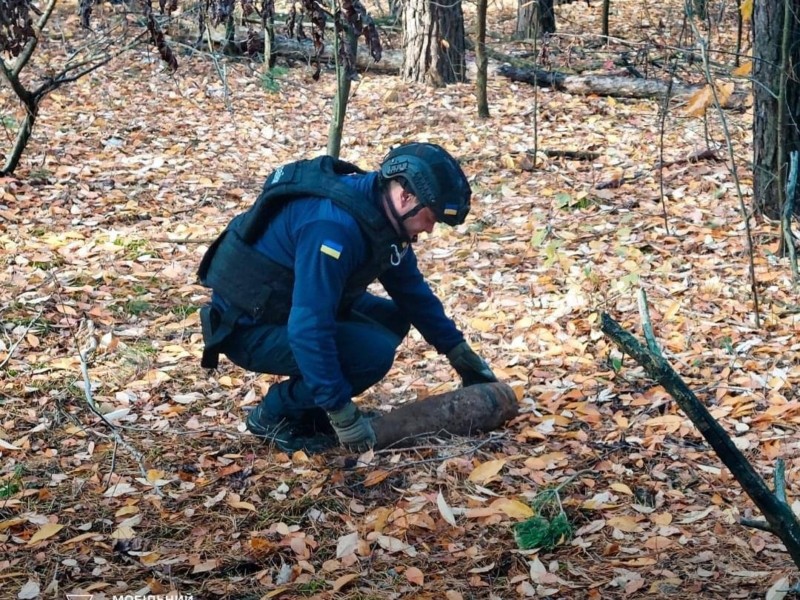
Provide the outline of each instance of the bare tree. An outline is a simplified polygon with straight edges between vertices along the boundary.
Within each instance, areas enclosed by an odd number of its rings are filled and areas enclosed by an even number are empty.
[[[147,23],[147,31],[143,31],[126,44],[127,31],[124,27],[112,32],[90,32],[91,2],[81,1],[81,25],[87,29],[86,44],[66,55],[60,65],[51,61],[47,72],[26,73],[55,9],[57,0],[49,0],[42,9],[32,0],[1,0],[0,5],[0,78],[12,91],[22,106],[23,112],[13,145],[5,155],[5,160],[0,175],[8,175],[14,172],[29,141],[39,112],[42,99],[51,92],[88,74],[109,62],[115,57],[131,48],[149,33],[162,56],[174,70],[177,66],[177,61],[168,46],[152,12],[149,2],[143,2],[142,7]]]

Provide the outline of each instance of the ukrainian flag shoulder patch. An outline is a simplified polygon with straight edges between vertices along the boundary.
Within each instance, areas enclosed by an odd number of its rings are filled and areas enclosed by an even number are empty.
[[[343,246],[331,240],[325,240],[321,245],[320,252],[338,260],[340,258]]]
[[[459,211],[458,212],[459,206],[457,205],[452,204],[450,205],[446,205],[443,211],[445,215],[452,216],[457,215]]]

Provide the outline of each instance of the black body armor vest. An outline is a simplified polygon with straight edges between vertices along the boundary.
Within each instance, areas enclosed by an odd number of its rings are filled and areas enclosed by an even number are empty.
[[[372,199],[340,180],[341,175],[366,173],[354,165],[328,156],[295,162],[279,167],[268,178],[254,205],[247,211],[235,217],[206,252],[198,270],[199,282],[218,293],[230,306],[221,316],[212,307],[205,307],[201,312],[205,345],[202,363],[204,367],[215,368],[218,360],[218,347],[231,332],[240,316],[247,315],[257,323],[285,324],[289,318],[294,282],[293,270],[277,263],[254,248],[254,244],[263,234],[272,218],[291,200],[310,197],[327,198],[353,216],[369,243],[368,260],[348,280],[338,307],[338,314],[345,314],[354,300],[387,269],[398,263],[406,244],[397,234],[381,209]]]

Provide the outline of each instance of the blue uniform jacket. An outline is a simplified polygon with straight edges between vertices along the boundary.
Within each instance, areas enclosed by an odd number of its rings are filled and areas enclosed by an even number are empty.
[[[352,389],[340,369],[334,335],[337,310],[348,278],[367,260],[370,245],[353,217],[328,199],[310,198],[291,201],[272,220],[255,247],[276,262],[293,270],[295,277],[291,310],[288,322],[288,335],[292,352],[307,385],[313,393],[317,405],[327,410],[337,409],[352,398]],[[446,315],[440,301],[433,293],[419,270],[413,249],[409,246],[399,263],[380,276],[379,281],[409,321],[438,352],[446,353],[464,340],[463,335]],[[376,191],[377,172],[361,175],[343,176],[346,182],[371,197],[376,204],[381,201]],[[212,299],[213,304],[222,310],[227,307],[225,301],[216,293]]]

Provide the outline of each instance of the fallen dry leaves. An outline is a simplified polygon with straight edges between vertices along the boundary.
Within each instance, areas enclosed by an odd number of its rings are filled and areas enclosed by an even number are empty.
[[[227,72],[232,111],[213,65],[200,55],[183,57],[181,71],[172,79],[149,53],[139,53],[48,97],[18,179],[0,179],[0,306],[3,322],[0,421],[0,578],[17,598],[36,597],[57,580],[59,590],[98,594],[179,592],[201,598],[495,598],[524,597],[587,598],[673,597],[678,591],[705,598],[780,597],[780,579],[794,568],[774,537],[736,525],[753,506],[670,398],[599,333],[598,310],[610,311],[629,329],[637,328],[636,289],[646,287],[656,332],[670,360],[766,478],[777,458],[786,458],[789,494],[797,493],[798,301],[786,263],[774,256],[778,231],[772,223],[755,223],[763,328],[754,329],[742,225],[732,179],[724,162],[677,163],[663,170],[668,233],[660,204],[658,102],[570,96],[550,89],[538,91],[539,148],[593,149],[601,154],[593,163],[539,156],[532,166],[534,88],[493,77],[490,83],[491,121],[477,120],[472,84],[431,90],[368,74],[357,84],[348,114],[342,157],[372,168],[395,142],[412,139],[437,141],[463,157],[477,197],[466,225],[437,231],[417,245],[420,263],[451,314],[494,368],[517,392],[524,413],[496,436],[432,441],[410,451],[364,455],[358,464],[345,454],[287,456],[258,443],[243,431],[243,408],[255,405],[272,380],[223,364],[215,374],[200,369],[201,338],[196,310],[208,297],[193,275],[206,246],[233,215],[251,203],[269,170],[278,164],[324,151],[333,77],[313,84],[302,67],[290,70],[274,94],[261,89],[253,66],[232,62]],[[412,332],[388,378],[360,399],[381,411],[455,386],[447,363]],[[539,491],[570,480],[560,497],[576,529],[574,539],[548,554],[516,550],[511,526],[532,516],[530,502]],[[702,119],[676,111],[667,120],[664,160],[677,160],[705,147]],[[88,408],[79,352],[90,347],[87,378],[99,410],[143,455],[144,471]],[[731,112],[728,116],[746,193],[751,192],[749,116]],[[598,31],[599,8],[575,4],[558,8],[562,31]],[[654,6],[624,3],[626,16],[620,32],[639,40],[657,20]],[[566,47],[553,41],[550,61],[566,61]],[[712,117],[710,135],[723,139]]]

